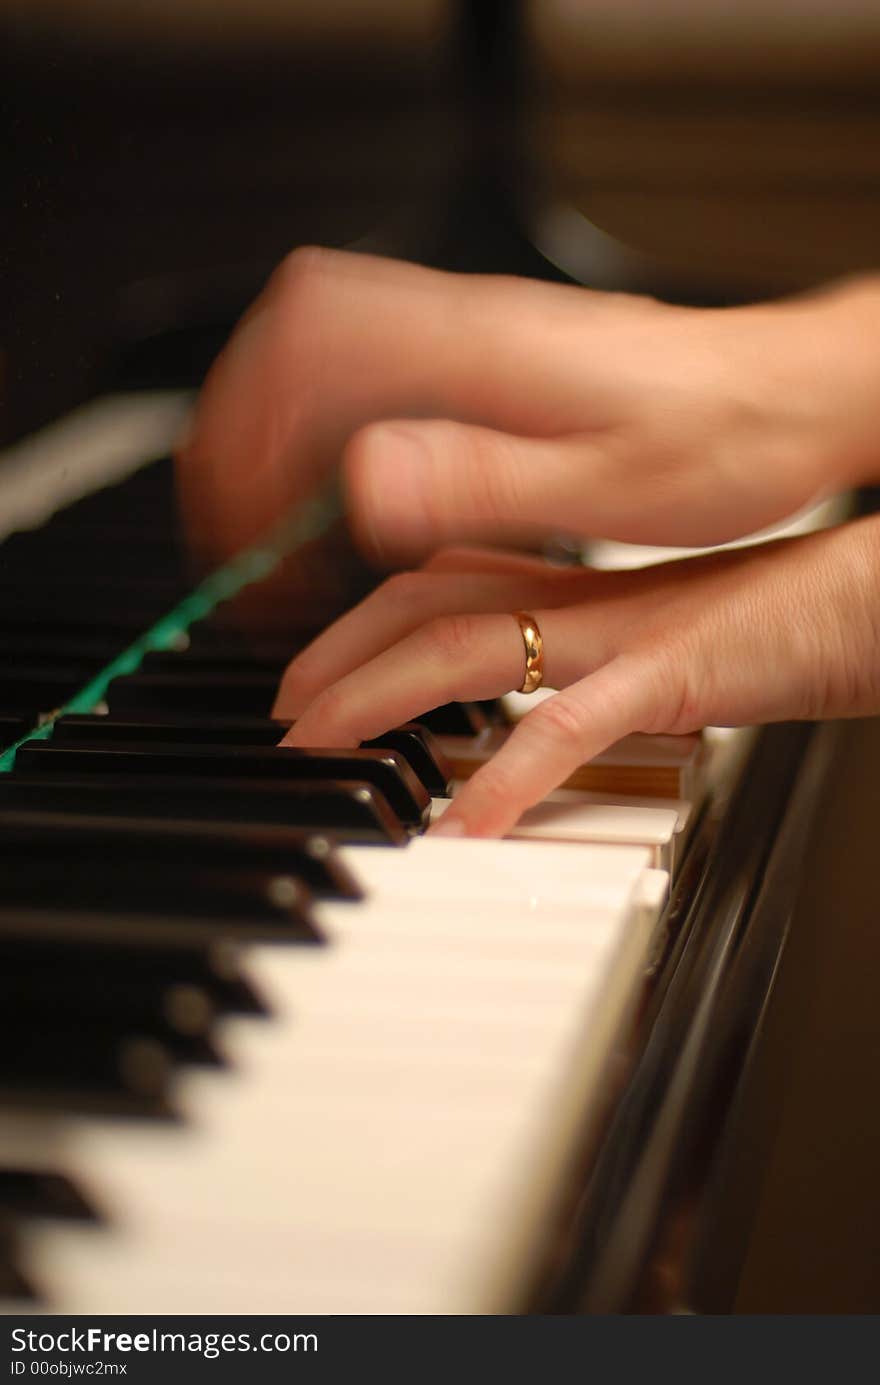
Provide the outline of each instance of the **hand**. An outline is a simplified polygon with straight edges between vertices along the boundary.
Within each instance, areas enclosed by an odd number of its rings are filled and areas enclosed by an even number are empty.
[[[555,531],[653,544],[708,545],[765,527],[827,491],[844,488],[866,475],[877,461],[880,288],[871,278],[782,303],[724,310],[680,309],[644,299],[517,279],[450,275],[368,256],[309,250],[296,252],[280,267],[209,374],[179,465],[180,492],[190,533],[203,556],[216,561],[254,540],[311,491],[342,459],[351,518],[364,547],[387,560],[413,559],[451,541],[520,544]]]
[[[298,719],[283,744],[351,746],[448,700],[494,697],[518,686],[523,676],[523,643],[511,610],[527,609],[537,617],[544,639],[546,684],[564,690],[540,704],[515,728],[500,751],[469,780],[434,830],[444,834],[500,835],[582,763],[631,731],[685,733],[709,724],[743,725],[783,719],[849,716],[880,711],[880,519],[871,517],[821,534],[621,573],[561,570],[518,556],[460,551],[438,555],[421,572],[395,576],[323,634],[289,666],[278,694],[274,715]]]

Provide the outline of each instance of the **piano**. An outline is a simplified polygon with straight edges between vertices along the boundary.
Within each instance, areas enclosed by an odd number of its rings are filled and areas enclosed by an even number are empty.
[[[423,828],[522,710],[522,701],[439,708],[360,751],[280,751],[269,711],[280,668],[311,630],[267,631],[239,625],[241,598],[272,578],[283,551],[264,547],[195,583],[176,525],[171,462],[159,458],[187,400],[162,393],[104,398],[8,450],[0,470],[7,533],[0,548],[0,729],[0,948],[6,1036],[0,1074],[0,1292],[4,1312],[564,1313],[642,1308],[682,1311],[725,1303],[742,1257],[743,1221],[732,1228],[723,1157],[736,1128],[737,1100],[785,940],[793,884],[831,748],[831,732],[803,725],[669,738],[633,737],[592,762],[499,843],[425,838]],[[364,574],[340,555],[332,512],[311,508],[283,544],[313,555],[309,570],[357,587]]]
[[[835,751],[833,727],[782,726],[618,746],[528,815],[508,842],[426,840],[422,829],[523,709],[516,703],[444,707],[355,754],[283,755],[268,713],[278,672],[310,629],[264,630],[254,593],[281,553],[262,549],[207,577],[193,572],[177,532],[169,451],[204,365],[269,268],[297,241],[366,242],[451,267],[554,274],[508,217],[494,99],[510,101],[510,78],[488,22],[472,52],[477,94],[457,69],[445,4],[381,2],[381,38],[366,34],[338,67],[324,38],[211,50],[211,65],[172,32],[127,34],[123,9],[82,5],[82,29],[53,32],[51,14],[20,19],[0,59],[17,126],[9,145],[12,212],[4,230],[4,262],[21,267],[0,354],[0,960],[0,1312],[533,1313],[726,1311],[732,1304],[757,1201],[756,1173],[769,1135],[746,1102],[815,810]],[[332,512],[316,509],[286,535],[326,620],[372,579],[337,539]],[[764,262],[725,208],[734,273],[716,296],[774,290],[804,225]],[[599,120],[605,199],[621,193],[616,143]],[[819,254],[802,252],[798,284],[855,264]],[[642,107],[648,137],[633,181],[653,188],[655,113]],[[568,151],[550,121],[537,144],[546,171]],[[621,547],[594,547],[589,560],[612,566],[635,560]],[[718,229],[688,211],[688,231],[706,248]],[[590,209],[581,184],[546,196]],[[712,297],[668,277],[681,299]],[[679,148],[676,106],[666,144]],[[498,21],[515,6],[483,5]]]

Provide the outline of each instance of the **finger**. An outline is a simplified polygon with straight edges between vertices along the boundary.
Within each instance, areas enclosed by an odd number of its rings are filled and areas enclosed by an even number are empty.
[[[522,636],[517,620],[510,614],[472,615],[456,614],[431,621],[323,691],[296,722],[281,744],[303,746],[354,745],[449,701],[490,699],[522,686],[526,660]],[[534,611],[543,634],[545,654],[545,680],[549,686],[565,686],[606,660],[609,651],[601,632],[585,629],[584,610],[578,607]]]
[[[584,436],[551,439],[517,436],[488,428],[441,420],[375,423],[354,436],[345,452],[345,475],[352,523],[365,548],[390,561],[409,560],[452,541],[534,544],[552,532],[580,533],[605,532],[612,504],[596,479],[607,471],[608,443]],[[622,488],[618,477],[611,494],[619,497]]]
[[[434,618],[463,614],[508,613],[515,610],[584,599],[595,574],[578,570],[561,572],[546,565],[529,563],[508,573],[501,570],[482,573],[424,570],[396,574],[329,627],[288,665],[280,685],[272,715],[288,721],[300,715],[320,692]]]
[[[661,662],[646,656],[624,653],[599,668],[596,672],[541,703],[521,721],[492,759],[470,778],[431,832],[437,835],[464,836],[501,836],[511,829],[523,812],[544,798],[582,764],[627,735],[650,726],[652,730],[663,730],[663,708],[674,703],[673,686]]]
[[[422,564],[421,572],[498,573],[531,575],[549,580],[566,579],[574,572],[584,571],[579,568],[556,566],[549,563],[543,558],[525,554],[519,551],[468,545],[446,546],[436,551]]]
[[[584,387],[575,364],[584,351],[584,307],[590,308],[587,326],[599,337],[607,296],[524,280],[450,274],[368,256],[307,248],[288,256],[213,367],[200,396],[189,439],[179,458],[180,491],[188,526],[206,549],[219,556],[254,540],[312,488],[341,455],[345,442],[361,425],[380,418],[437,416],[479,421],[519,434],[556,433],[584,407]]]

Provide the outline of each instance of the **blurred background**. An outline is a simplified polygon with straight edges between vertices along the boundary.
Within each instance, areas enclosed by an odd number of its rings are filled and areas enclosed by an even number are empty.
[[[565,0],[211,0],[0,0],[0,99],[2,103],[2,444],[108,383],[193,381],[271,268],[295,243],[360,244],[438,265],[568,275],[591,284],[645,289],[690,302],[724,301],[775,293],[876,264],[880,248],[880,6],[861,0]]]
[[[0,447],[94,395],[119,387],[194,386],[275,263],[296,244],[352,245],[446,267],[534,274],[706,304],[750,300],[878,266],[880,247],[880,6],[867,0],[340,0],[0,0],[0,198]],[[880,1214],[874,1176],[880,1157],[876,1101],[880,951],[868,866],[877,811],[880,741],[875,725],[850,727],[775,1003],[763,1069],[785,1094],[759,1222],[738,1301],[750,1311],[863,1311],[880,1308]]]

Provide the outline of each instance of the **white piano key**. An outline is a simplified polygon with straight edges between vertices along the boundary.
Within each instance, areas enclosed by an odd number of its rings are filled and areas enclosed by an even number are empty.
[[[651,927],[643,906],[647,851],[623,848],[562,848],[553,843],[469,843],[417,842],[402,852],[355,851],[373,890],[365,905],[322,904],[322,923],[335,941],[324,948],[253,948],[245,964],[277,1011],[270,1022],[238,1020],[225,1027],[236,1071],[192,1074],[179,1087],[190,1126],[177,1133],[80,1122],[68,1144],[71,1166],[98,1181],[116,1217],[114,1230],[99,1233],[42,1226],[31,1236],[29,1269],[48,1286],[57,1312],[123,1311],[135,1301],[145,1311],[190,1311],[472,1312],[501,1310],[527,1266],[573,1138],[598,1091],[622,1019],[635,1000]],[[538,862],[554,877],[546,892],[534,890]],[[398,873],[382,861],[410,862]]]
[[[607,796],[592,795],[592,802],[576,791],[561,791],[568,794],[568,799],[548,799],[527,810],[507,835],[511,839],[528,839],[611,845],[644,846],[649,850],[653,867],[669,870],[673,867],[676,837],[682,829],[682,815],[674,808],[624,804],[610,801]],[[452,799],[433,799],[432,804],[432,821],[439,819],[451,804]]]
[[[650,864],[649,853],[641,848],[590,846],[577,847],[553,842],[530,843],[507,841],[416,837],[406,848],[392,853],[367,848],[343,847],[342,858],[361,879],[368,890],[381,890],[384,897],[451,902],[456,901],[493,904],[498,907],[524,906],[535,912],[571,905],[577,907],[631,889],[643,869]]]

